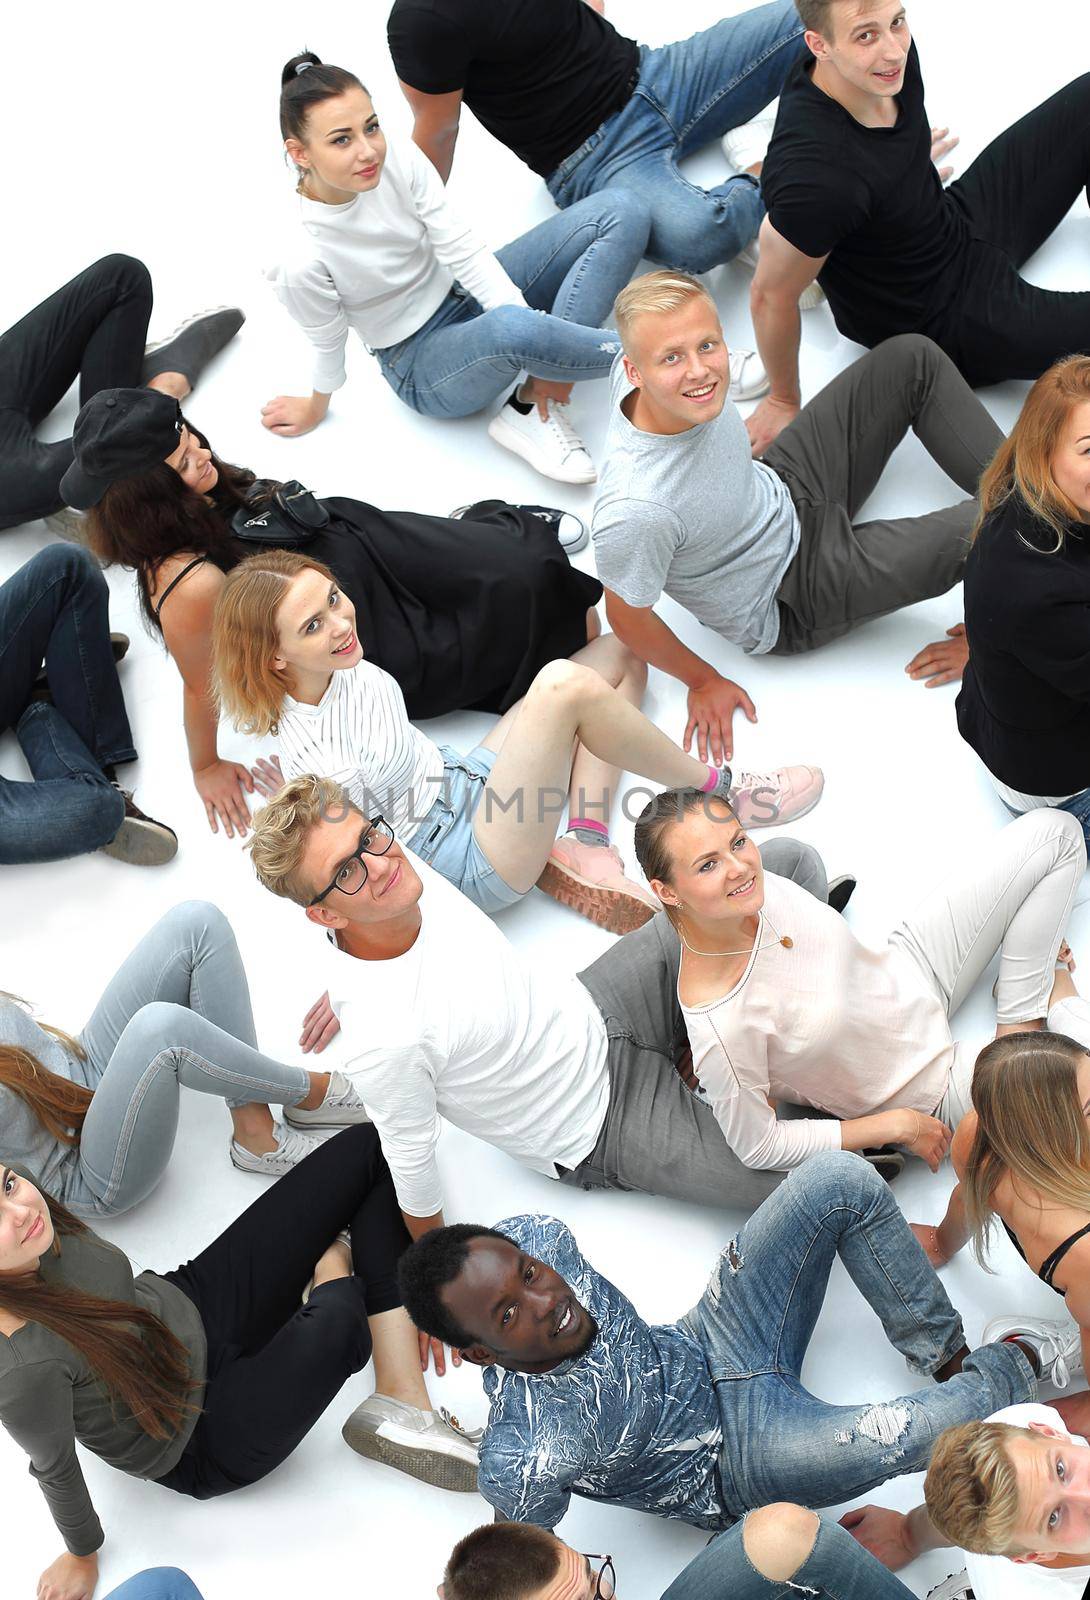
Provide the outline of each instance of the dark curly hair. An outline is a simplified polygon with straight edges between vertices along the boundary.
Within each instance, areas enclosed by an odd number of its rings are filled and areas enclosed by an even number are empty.
[[[404,1306],[414,1324],[427,1334],[457,1348],[464,1348],[475,1343],[477,1337],[455,1323],[441,1300],[441,1291],[459,1276],[467,1260],[470,1241],[482,1237],[490,1237],[513,1243],[508,1236],[486,1226],[462,1223],[431,1230],[420,1237],[401,1257],[398,1268],[399,1285]]]

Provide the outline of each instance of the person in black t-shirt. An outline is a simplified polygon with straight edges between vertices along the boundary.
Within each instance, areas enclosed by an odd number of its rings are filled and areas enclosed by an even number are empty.
[[[927,123],[919,61],[901,0],[797,0],[812,60],[797,63],[786,84],[760,179],[768,212],[760,233],[760,261],[751,293],[758,346],[771,381],[771,392],[747,423],[755,455],[761,453],[800,410],[798,295],[818,277],[842,332],[868,346],[905,331],[923,332],[941,346],[974,387],[1015,377],[1035,378],[1062,354],[1090,350],[1090,293],[1052,292],[1027,284],[1018,270],[1059,224],[1090,179],[1090,74],[1075,80],[999,136],[947,191],[933,163],[954,144]]]
[[[803,52],[802,26],[792,0],[778,0],[726,19],[684,41],[653,50],[619,34],[603,17],[601,0],[397,0],[388,19],[388,37],[395,68],[415,117],[414,139],[445,181],[449,178],[463,102],[490,133],[546,179],[553,198],[563,208],[608,186],[634,189],[653,214],[649,258],[674,268],[700,273],[733,258],[755,235],[763,214],[759,183],[751,172],[736,174],[707,191],[690,184],[678,173],[678,161],[751,119],[779,93],[788,72]]]

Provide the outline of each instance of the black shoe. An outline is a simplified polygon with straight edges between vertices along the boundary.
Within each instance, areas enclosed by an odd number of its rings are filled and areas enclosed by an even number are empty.
[[[890,1183],[903,1171],[905,1163],[904,1153],[895,1146],[888,1145],[883,1147],[862,1152],[863,1158],[872,1165],[885,1182]]]
[[[146,346],[140,383],[146,386],[152,378],[166,372],[180,372],[188,381],[191,388],[195,387],[199,375],[213,357],[221,351],[237,333],[245,321],[245,314],[238,307],[221,307],[196,314],[185,321],[165,340]]]
[[[32,685],[31,699],[52,702],[52,695],[49,685],[46,670],[43,664]],[[110,633],[111,648],[115,664],[123,660],[129,649],[130,637],[122,633]]]
[[[847,906],[857,886],[857,879],[852,873],[840,875],[828,883],[827,903],[833,909],[842,915]]]
[[[166,825],[148,817],[137,807],[130,792],[118,789],[125,801],[125,817],[118,832],[110,842],[100,847],[102,852],[115,858],[136,865],[161,865],[172,859],[177,854],[178,842],[175,832]]]

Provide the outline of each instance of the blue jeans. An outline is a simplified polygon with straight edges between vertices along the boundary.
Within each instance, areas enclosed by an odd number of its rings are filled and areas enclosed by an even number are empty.
[[[836,1523],[822,1519],[811,1554],[786,1582],[765,1578],[750,1562],[743,1544],[743,1524],[739,1524],[718,1536],[688,1565],[664,1594],[662,1600],[779,1600],[795,1600],[798,1595],[812,1596],[816,1600],[915,1600],[912,1592]]]
[[[618,191],[588,199],[542,223],[495,253],[525,297],[528,305],[500,307],[486,311],[457,285],[422,327],[400,343],[375,351],[384,376],[400,397],[418,413],[436,417],[462,417],[482,410],[524,372],[547,380],[567,382],[606,376],[620,347],[615,335],[601,332],[618,292],[630,279],[646,250],[650,223],[646,207],[636,194]]]
[[[158,1567],[145,1570],[128,1579],[106,1596],[104,1600],[203,1600],[200,1592],[190,1578],[179,1569],[171,1567]]]
[[[1075,817],[1082,826],[1085,840],[1090,851],[1090,789],[1086,789],[1061,804],[1056,809],[1066,811]]]
[[[689,38],[657,49],[642,47],[638,84],[629,101],[556,168],[546,181],[556,204],[565,208],[600,190],[635,192],[652,213],[648,257],[671,268],[700,273],[729,260],[755,237],[765,213],[758,181],[747,174],[736,175],[706,191],[688,182],[678,171],[678,162],[755,116],[779,93],[790,69],[804,52],[803,27],[792,0],[776,0],[724,20]]]
[[[863,1158],[844,1151],[813,1156],[790,1174],[724,1249],[703,1297],[682,1323],[706,1351],[719,1405],[724,1439],[720,1462],[724,1507],[733,1516],[781,1500],[819,1508],[864,1494],[893,1476],[925,1470],[936,1438],[946,1428],[1034,1398],[1037,1385],[1028,1360],[1013,1344],[986,1345],[964,1358],[964,1371],[933,1387],[872,1405],[836,1406],[815,1398],[800,1382],[801,1366],[825,1297],[831,1266],[838,1255],[859,1291],[882,1321],[887,1337],[919,1374],[934,1374],[964,1346],[963,1325],[886,1184]]]
[[[0,864],[52,861],[94,850],[113,839],[124,820],[124,799],[104,773],[104,767],[137,759],[109,639],[108,588],[100,570],[85,549],[56,543],[39,552],[0,587],[0,729],[14,726],[32,775],[30,782],[0,778]],[[29,699],[44,658],[54,704]]]

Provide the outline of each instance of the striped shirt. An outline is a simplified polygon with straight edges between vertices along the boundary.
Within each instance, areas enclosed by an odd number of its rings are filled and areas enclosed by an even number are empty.
[[[434,802],[443,792],[444,760],[440,748],[409,721],[402,691],[390,674],[364,659],[354,667],[333,672],[330,683],[317,705],[302,704],[287,695],[278,724],[282,768],[287,779],[309,773],[338,781],[366,816],[381,815],[403,840],[410,841]]]

